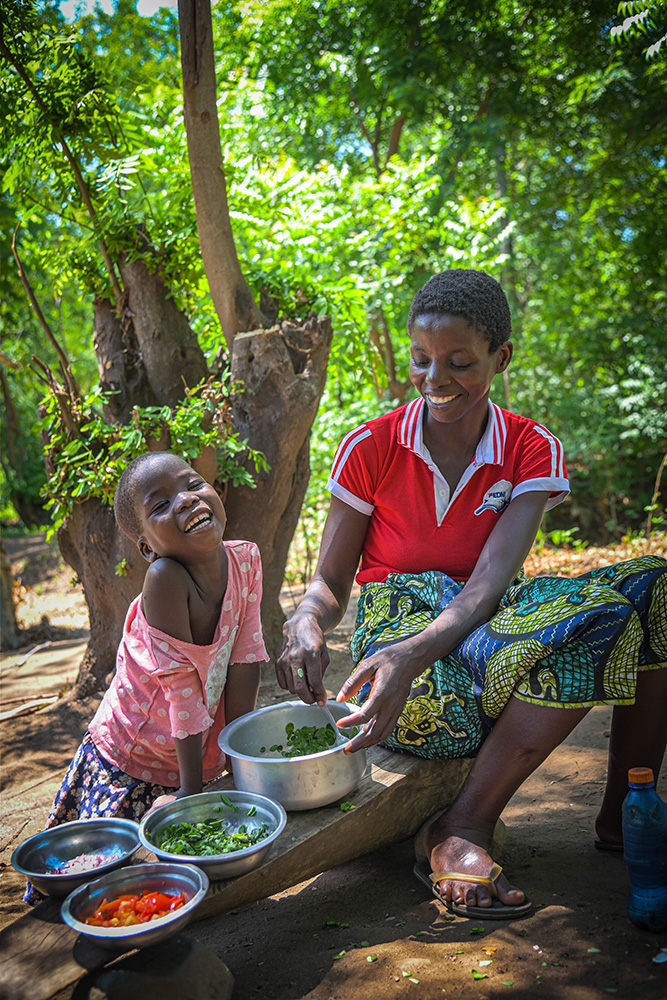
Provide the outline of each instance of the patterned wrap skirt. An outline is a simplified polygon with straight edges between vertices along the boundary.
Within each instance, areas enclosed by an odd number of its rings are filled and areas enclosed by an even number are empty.
[[[46,824],[46,829],[66,822],[110,817],[123,818],[139,821],[160,795],[175,793],[176,788],[146,782],[131,776],[103,757],[95,745],[89,732],[86,732],[58,790]],[[45,897],[28,882],[23,899],[34,906]]]
[[[438,660],[413,681],[411,692],[393,731],[385,743],[389,748],[428,758],[460,758],[474,756],[511,696],[535,704],[566,708],[633,704],[638,671],[667,667],[667,561],[657,556],[645,556],[593,571],[573,579],[553,577],[520,578],[510,585],[493,617],[470,633],[448,656]],[[463,587],[438,570],[418,574],[391,574],[385,582],[362,585],[351,651],[355,665],[375,652],[418,633],[430,624]],[[363,705],[372,687],[367,681],[352,700]]]

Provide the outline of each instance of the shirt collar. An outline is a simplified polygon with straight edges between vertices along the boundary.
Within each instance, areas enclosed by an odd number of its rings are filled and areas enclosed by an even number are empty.
[[[504,459],[507,430],[505,415],[499,406],[488,400],[489,414],[486,429],[477,447],[473,463],[476,466],[484,464],[502,464]],[[425,401],[421,396],[407,405],[398,426],[397,435],[399,444],[426,460],[426,451],[423,441],[423,416]]]

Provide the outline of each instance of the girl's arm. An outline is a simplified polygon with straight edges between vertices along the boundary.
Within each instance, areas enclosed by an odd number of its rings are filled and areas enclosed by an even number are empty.
[[[223,694],[225,701],[225,725],[229,723],[238,717],[254,710],[256,706],[261,676],[261,663],[234,663],[229,666]]]
[[[172,794],[161,795],[153,802],[147,813],[180,798],[195,794],[199,794],[203,788],[202,757],[202,734],[198,733],[182,739],[174,737],[174,741],[181,782],[180,787]]]
[[[329,661],[324,635],[336,626],[346,610],[370,518],[333,496],[322,538],[318,562],[313,579],[295,613],[284,625],[284,645],[276,664],[276,672],[279,685],[310,705],[315,701],[322,705],[327,699],[322,679]]]
[[[158,558],[148,567],[142,590],[142,606],[147,622],[154,628],[174,638],[188,642],[193,642],[190,622],[189,599],[191,578],[183,566],[175,560],[168,558]],[[202,748],[202,734],[198,733],[182,738],[173,737],[180,778],[180,786],[175,794],[161,796],[153,803],[152,810],[177,798],[200,793],[203,787]]]
[[[188,795],[199,794],[203,788],[202,757],[202,733],[197,733],[181,739],[174,737],[174,741],[179,770],[180,786],[176,793],[174,798],[180,798]]]
[[[361,661],[354,673],[341,687],[337,700],[343,701],[355,694],[366,681],[372,681],[371,694],[359,711],[345,717],[341,724],[343,728],[368,724],[366,729],[351,740],[344,751],[349,752],[378,743],[391,733],[410,693],[412,681],[436,660],[447,655],[478,626],[492,617],[505,591],[520,569],[535,539],[549,495],[547,491],[524,493],[512,501],[489,536],[469,580],[463,589],[430,625],[418,634],[386,648]]]

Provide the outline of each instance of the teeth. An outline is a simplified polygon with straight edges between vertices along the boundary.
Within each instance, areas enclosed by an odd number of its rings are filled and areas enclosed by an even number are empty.
[[[210,515],[206,513],[198,516],[185,528],[185,533],[189,532],[193,530],[201,524],[210,521]]]
[[[436,405],[446,403],[456,398],[456,394],[447,396],[435,396],[431,394],[429,397],[430,401]]]

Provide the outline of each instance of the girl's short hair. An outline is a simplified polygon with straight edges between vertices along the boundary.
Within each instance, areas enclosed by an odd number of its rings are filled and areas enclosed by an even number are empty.
[[[148,451],[138,456],[129,463],[122,473],[115,492],[113,505],[114,515],[119,528],[130,538],[136,542],[143,530],[143,524],[138,509],[135,484],[138,474],[145,465],[163,462],[167,458],[176,460],[184,465],[188,464],[178,456],[170,452],[156,451]]]
[[[429,314],[439,316],[462,316],[488,340],[490,352],[494,352],[511,337],[511,316],[507,298],[499,282],[483,271],[471,269],[451,269],[437,274],[426,283],[414,297],[410,310],[407,325],[408,334],[412,333],[413,326],[418,316]]]

